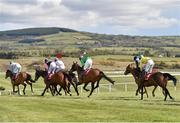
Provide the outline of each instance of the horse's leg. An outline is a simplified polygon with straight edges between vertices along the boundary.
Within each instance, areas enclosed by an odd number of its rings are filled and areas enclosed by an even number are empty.
[[[45,96],[44,95],[49,86],[46,84],[46,88],[45,86],[43,93],[42,92],[41,96]]]
[[[25,95],[26,84],[24,82],[23,86],[24,84],[23,94]]]
[[[136,95],[137,97],[139,90],[140,92],[140,86],[142,85],[138,85],[138,89],[136,91]]]
[[[52,96],[54,96],[55,92],[55,86],[50,86],[49,84],[49,88],[51,92]],[[52,88],[53,88],[53,89],[52,90]]]
[[[89,91],[89,89],[86,89],[86,87],[88,84],[89,83],[85,83],[83,88],[85,91]]]
[[[167,88],[165,88],[167,95],[169,95],[169,98],[173,100],[175,99],[170,95],[170,94]]]
[[[33,94],[34,96],[34,92],[32,87],[32,83],[28,81],[25,82],[30,85],[31,89],[32,96]]]
[[[78,84],[76,80],[74,85],[73,81],[70,79],[68,79],[69,83],[68,84],[68,89],[70,93],[70,85],[72,84],[73,87],[77,94],[78,97],[79,95],[78,88]]]
[[[68,82],[68,91],[71,92],[70,87],[71,83]]]
[[[90,97],[92,93],[94,90],[94,83],[91,83],[91,91],[88,97]]]
[[[55,95],[62,95],[60,92],[62,88],[61,86],[58,92],[57,87],[56,85],[55,87],[55,91],[58,93]]]
[[[61,85],[58,92],[59,95],[63,95],[60,93],[62,89]]]
[[[148,94],[146,88],[144,87],[145,92],[147,96],[148,99]]]
[[[67,94],[67,92],[66,87],[62,87],[65,93],[65,97]]]
[[[155,86],[152,92],[152,96],[155,97],[155,94],[154,93],[156,89],[158,86]]]
[[[141,88],[141,100],[143,100],[143,85]]]
[[[77,94],[78,97],[79,95],[78,88],[77,84],[74,84],[73,82],[71,83],[73,87]],[[70,87],[71,86],[67,87],[70,88]]]
[[[167,89],[164,87],[161,88],[163,89],[165,93],[164,96],[165,96],[164,101],[166,101],[167,95]]]
[[[16,85],[12,84],[13,91],[13,95],[15,92],[15,86]]]
[[[51,93],[55,94],[56,92],[55,87],[57,86],[53,85],[55,86],[52,85],[49,85],[49,90],[50,88]]]
[[[72,95],[68,89],[68,87],[66,87],[66,90],[69,95],[72,96]]]
[[[18,84],[17,86],[18,90],[18,95],[22,95],[20,93],[20,89]]]
[[[100,81],[101,80],[97,81],[97,83],[94,89],[98,88],[99,87],[99,83]]]

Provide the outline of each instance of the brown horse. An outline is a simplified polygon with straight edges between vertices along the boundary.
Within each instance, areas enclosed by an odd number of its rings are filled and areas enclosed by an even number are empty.
[[[154,92],[157,87],[158,86],[159,86],[163,89],[165,98],[164,97],[164,101],[166,101],[167,95],[171,98],[169,99],[173,99],[170,95],[170,94],[167,88],[166,88],[168,80],[172,80],[174,84],[174,86],[176,86],[177,80],[176,78],[168,73],[165,73],[157,72],[153,74],[149,77],[149,79],[144,81],[141,87],[140,86],[140,84],[138,84],[138,89],[136,91],[136,96],[140,88],[141,88],[141,99],[143,99],[143,87],[148,87],[153,86],[155,87],[152,93],[153,93],[154,96]],[[130,73],[132,74],[134,78],[137,83],[140,83],[141,79],[141,72],[135,68],[134,64],[130,64],[126,67],[126,71],[123,73],[126,75]]]
[[[38,77],[43,77],[44,81],[44,82],[46,85],[46,86],[42,94],[42,96],[43,96],[45,92],[49,87],[53,96],[54,96],[54,92],[53,94],[52,89],[53,86],[55,90],[60,96],[61,94],[59,93],[61,92],[57,90],[57,86],[58,84],[61,88],[59,89],[61,90],[62,87],[64,90],[66,96],[67,93],[71,95],[70,92],[69,87],[68,89],[69,85],[69,81],[73,86],[74,87],[77,94],[78,95],[79,95],[78,91],[76,87],[72,81],[73,80],[70,75],[67,75],[67,74],[63,72],[59,72],[52,75],[51,79],[47,79],[47,71],[42,70],[38,69],[36,69],[35,76],[35,81],[36,81],[40,78]]]
[[[90,90],[86,89],[86,87],[90,82],[91,84],[91,91],[89,95],[88,96],[89,98],[94,90],[95,89],[99,87],[99,83],[102,78],[104,78],[110,82],[110,83],[114,84],[115,81],[112,80],[108,77],[101,71],[98,69],[91,69],[87,74],[82,77],[81,77],[82,73],[83,72],[84,72],[83,68],[79,66],[77,62],[75,64],[73,61],[73,64],[70,70],[70,72],[78,71],[77,72],[79,81],[78,85],[82,84],[83,83],[84,83],[84,85],[83,89],[87,91],[88,91]],[[95,88],[94,86],[96,82],[97,82],[97,84]],[[83,78],[83,82],[82,79],[80,79]]]
[[[24,85],[23,93],[25,96],[26,83],[30,85],[31,89],[31,93],[33,94],[34,93],[33,90],[32,85],[32,81],[33,83],[36,81],[32,80],[32,79],[31,75],[26,72],[21,72],[18,74],[16,79],[14,81],[13,78],[13,73],[9,70],[7,70],[6,73],[5,78],[8,79],[6,78],[10,77],[13,89],[13,94],[15,91],[15,86],[19,87],[18,88],[18,94],[20,95],[19,85],[21,84]]]

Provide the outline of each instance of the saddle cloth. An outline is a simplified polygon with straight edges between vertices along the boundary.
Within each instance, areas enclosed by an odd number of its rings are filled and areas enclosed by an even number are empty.
[[[84,71],[84,75],[87,75],[91,69],[88,69]]]
[[[150,76],[157,72],[159,72],[159,69],[154,67],[151,73],[147,73],[144,78],[146,79],[144,80],[149,80]]]
[[[14,82],[17,78],[17,76],[21,73],[16,73],[18,74],[13,75],[12,79]]]

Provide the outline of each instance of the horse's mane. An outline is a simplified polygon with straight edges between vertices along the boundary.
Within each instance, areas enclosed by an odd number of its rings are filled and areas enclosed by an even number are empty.
[[[130,68],[133,68],[134,71],[136,76],[139,77],[141,73],[141,71],[137,68],[136,67],[135,63],[132,63],[128,65],[132,67]]]
[[[76,63],[80,69],[80,71],[83,71],[83,67],[82,67],[77,63]]]

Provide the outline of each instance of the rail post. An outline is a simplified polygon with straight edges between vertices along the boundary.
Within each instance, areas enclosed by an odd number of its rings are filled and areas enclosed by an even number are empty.
[[[113,85],[109,84],[109,92],[112,92],[112,86]]]
[[[125,92],[127,92],[127,83],[125,83]]]

